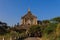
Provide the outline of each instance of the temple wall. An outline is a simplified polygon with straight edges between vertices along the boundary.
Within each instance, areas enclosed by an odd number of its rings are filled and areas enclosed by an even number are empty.
[[[23,19],[21,19],[21,21],[20,25],[23,24]]]
[[[27,24],[33,25],[37,25],[37,19],[36,18],[29,20],[28,18],[27,22],[25,19],[21,19],[21,24],[25,24],[29,25]]]
[[[25,24],[25,19],[21,19],[21,23],[19,24]]]
[[[33,25],[37,25],[37,20],[38,19],[34,18],[33,23]]]

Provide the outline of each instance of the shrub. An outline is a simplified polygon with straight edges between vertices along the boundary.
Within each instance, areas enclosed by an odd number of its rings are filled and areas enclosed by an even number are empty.
[[[30,36],[35,37],[41,37],[42,36],[41,31],[41,27],[37,25],[33,25],[35,26],[31,26],[31,29],[30,27],[29,32]]]
[[[56,27],[56,24],[51,24],[45,28],[45,32],[48,34],[54,31],[55,31]]]

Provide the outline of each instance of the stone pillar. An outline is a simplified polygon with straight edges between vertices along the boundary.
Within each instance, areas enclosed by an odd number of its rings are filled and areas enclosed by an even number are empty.
[[[35,25],[35,19],[33,19],[32,22],[33,22],[32,25]]]
[[[37,25],[37,20],[38,19],[34,18],[33,23],[33,25]]]
[[[36,22],[36,26],[37,24],[37,19],[35,20]]]
[[[25,24],[25,19],[21,19],[21,23],[19,24]]]
[[[12,37],[10,37],[10,40],[12,40]]]
[[[4,40],[4,36],[3,39]]]

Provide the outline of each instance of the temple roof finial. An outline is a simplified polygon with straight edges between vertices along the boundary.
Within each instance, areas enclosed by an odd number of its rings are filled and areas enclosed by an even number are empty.
[[[30,8],[28,8],[28,13],[30,10]]]

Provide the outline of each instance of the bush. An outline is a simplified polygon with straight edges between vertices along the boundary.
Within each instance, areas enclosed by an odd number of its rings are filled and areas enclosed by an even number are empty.
[[[43,31],[44,33],[49,34],[55,31],[56,27],[56,24],[51,24],[47,26]]]
[[[41,32],[42,34],[41,27],[37,25],[33,25],[35,26],[31,26],[30,30],[29,28],[29,33],[31,37],[41,37],[42,36]]]

